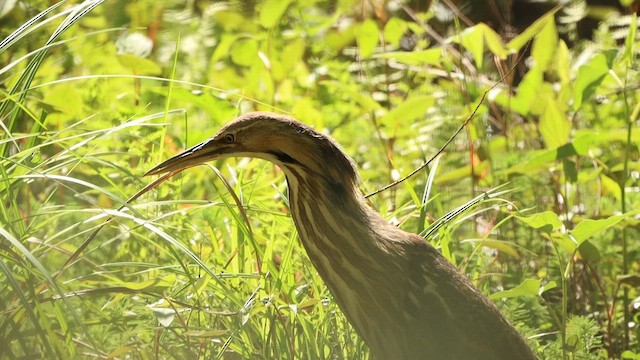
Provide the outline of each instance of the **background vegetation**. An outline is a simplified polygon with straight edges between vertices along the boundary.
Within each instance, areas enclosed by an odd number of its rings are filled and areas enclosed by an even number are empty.
[[[234,116],[252,110],[271,110],[290,114],[337,139],[358,164],[367,194],[407,174],[432,156],[480,104],[466,128],[435,162],[405,183],[369,198],[385,217],[405,229],[423,234],[435,220],[486,190],[505,183],[511,191],[483,201],[448,222],[427,238],[502,308],[543,359],[640,358],[638,273],[640,188],[637,20],[637,1],[560,2],[476,1],[279,0],[215,2],[211,1],[84,1],[0,0],[0,239],[0,358],[85,358],[368,359],[366,347],[350,328],[300,246],[287,210],[286,183],[279,169],[263,161],[233,160],[192,168],[127,206],[126,200],[152,180],[141,176],[157,162],[209,136]],[[110,217],[114,218],[93,239],[91,234]]]

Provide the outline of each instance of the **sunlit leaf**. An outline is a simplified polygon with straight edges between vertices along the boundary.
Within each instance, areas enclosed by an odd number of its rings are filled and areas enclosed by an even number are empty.
[[[281,19],[292,0],[266,0],[262,5],[260,9],[259,18],[259,24],[266,28],[270,28],[277,24]]]
[[[360,52],[360,56],[367,58],[372,55],[375,49],[379,42],[379,32],[377,24],[373,19],[367,19],[362,23],[358,29],[357,34],[357,39],[358,45]]]
[[[402,64],[411,65],[423,65],[427,64],[432,65],[439,65],[442,57],[442,48],[435,48],[426,50],[409,52],[389,52],[381,54],[377,54],[373,57],[378,58],[392,59],[395,61]]]
[[[383,33],[385,41],[392,45],[396,47],[399,46],[401,40],[407,30],[407,25],[405,21],[396,17],[392,17],[385,25]]]
[[[478,245],[483,246],[490,248],[495,249],[501,252],[509,255],[516,258],[520,258],[520,254],[519,254],[515,245],[511,243],[504,241],[488,239],[483,239]]]
[[[571,127],[570,123],[563,112],[559,108],[557,103],[553,100],[549,100],[541,117],[540,116],[539,130],[548,148],[556,148],[566,143],[569,139]]]
[[[574,84],[574,98],[573,109],[579,109],[584,101],[590,98],[595,91],[596,87],[600,84],[609,71],[609,68],[607,58],[602,54],[596,54],[590,61],[579,68]]]
[[[517,51],[523,48],[526,44],[528,42],[546,26],[547,22],[554,21],[554,14],[560,9],[557,7],[546,14],[542,17],[537,20],[520,34],[511,40],[507,45],[508,48]]]
[[[501,291],[494,293],[489,296],[490,299],[494,299],[511,298],[525,296],[538,295],[540,290],[541,284],[541,280],[537,279],[525,279],[522,283],[512,289]]]
[[[558,36],[555,25],[555,21],[545,21],[539,33],[534,38],[531,53],[533,59],[536,67],[540,67],[544,72],[553,59],[554,51],[556,48],[558,40]]]
[[[554,281],[550,281],[548,282],[540,288],[539,295],[541,295],[545,292],[552,289],[557,288],[557,283]]]
[[[636,210],[619,215],[612,216],[605,219],[586,219],[577,224],[570,232],[573,237],[576,241],[579,244],[602,231],[603,231],[612,227],[622,220],[636,214],[640,213],[640,210]]]
[[[243,38],[236,41],[231,47],[231,51],[230,55],[233,62],[238,65],[245,66],[249,66],[253,64],[257,61],[259,61],[258,56],[258,45],[256,40],[251,38]]]
[[[118,59],[123,65],[131,70],[133,74],[138,75],[157,75],[162,73],[162,70],[160,66],[156,64],[153,60],[136,56],[131,54],[118,54]]]
[[[407,124],[411,124],[416,119],[421,118],[432,105],[434,100],[432,96],[426,96],[418,95],[409,97],[408,99],[399,104],[380,119],[380,122],[388,125]]]
[[[544,212],[538,213],[527,216],[516,216],[517,219],[526,224],[534,228],[548,233],[552,231],[560,229],[562,227],[562,223],[558,217],[558,215],[550,211],[546,211]]]

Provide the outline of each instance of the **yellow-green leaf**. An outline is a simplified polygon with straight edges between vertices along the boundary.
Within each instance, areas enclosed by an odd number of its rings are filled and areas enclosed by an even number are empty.
[[[362,23],[357,32],[357,40],[360,53],[361,58],[367,58],[371,56],[379,42],[379,34],[378,27],[375,21],[371,19],[367,19]]]
[[[516,216],[517,219],[528,225],[532,227],[548,233],[552,231],[560,229],[562,227],[562,223],[558,217],[554,212],[548,211],[538,213],[527,216]]]
[[[557,103],[553,100],[549,100],[545,109],[540,118],[539,127],[539,131],[543,138],[548,148],[557,148],[569,141],[571,125],[563,112],[559,108]]]
[[[511,298],[525,296],[538,295],[540,292],[541,284],[541,280],[537,279],[525,279],[522,283],[517,286],[513,288],[508,290],[500,291],[490,295],[490,299],[494,299]]]
[[[286,11],[292,0],[266,0],[261,7],[258,20],[261,25],[266,28],[270,28],[277,24],[280,20]]]

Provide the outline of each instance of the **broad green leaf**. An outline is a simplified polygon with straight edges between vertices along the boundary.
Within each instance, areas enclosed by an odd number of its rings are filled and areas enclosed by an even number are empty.
[[[555,21],[546,21],[539,32],[535,37],[533,42],[531,54],[534,61],[534,66],[539,67],[544,71],[546,71],[553,58],[554,52],[556,48],[558,40],[558,36],[555,25]]]
[[[350,26],[345,29],[339,29],[341,30],[333,29],[326,34],[324,43],[328,48],[332,50],[336,53],[340,51],[347,46],[350,46],[356,37],[356,26]]]
[[[518,51],[524,47],[528,42],[546,26],[547,22],[554,21],[554,14],[560,9],[557,7],[552,10],[536,21],[519,35],[514,38],[507,44],[507,48],[512,49],[510,50]]]
[[[612,216],[608,218],[595,220],[589,219],[584,220],[576,225],[574,229],[570,231],[570,233],[578,244],[579,244],[602,231],[610,228],[622,220],[636,214],[640,213],[640,210],[636,210],[619,215]]]
[[[545,292],[549,290],[553,289],[557,287],[557,283],[554,281],[549,281],[549,282],[544,285],[544,286],[540,288],[539,295],[541,295]]]
[[[577,152],[583,148],[576,148],[573,143],[568,143],[556,148],[547,150],[531,152],[529,157],[518,163],[510,167],[498,172],[502,176],[506,176],[514,173],[531,174],[538,170],[546,168],[555,162],[555,161],[564,159],[568,157],[583,153]]]
[[[532,100],[537,98],[541,86],[543,82],[543,74],[541,70],[534,67],[524,76],[517,90],[516,96],[512,98],[508,98],[504,96],[500,96],[495,100],[501,105],[514,110],[523,115],[529,115]]]
[[[260,9],[259,20],[260,25],[266,28],[271,28],[278,23],[286,11],[292,0],[266,0],[263,4]]]
[[[500,37],[493,29],[486,25],[482,24],[484,28],[484,38],[487,44],[488,49],[490,50],[493,55],[496,55],[502,60],[506,59],[508,52],[505,46]]]
[[[389,52],[382,54],[377,54],[373,56],[376,58],[392,59],[395,61],[402,64],[411,65],[422,65],[426,64],[433,65],[439,65],[441,61],[442,55],[442,48],[435,48],[431,49],[411,52]]]
[[[385,25],[383,34],[385,41],[395,47],[398,47],[403,36],[407,30],[407,25],[405,21],[396,17],[392,17]]]
[[[438,175],[438,176],[435,180],[435,184],[445,184],[448,182],[455,181],[463,179],[468,178],[471,171],[471,165],[464,165],[447,172]],[[474,169],[476,172],[480,172],[490,168],[490,162],[487,160],[485,160],[475,165]]]
[[[596,262],[600,260],[601,256],[599,249],[593,244],[588,240],[583,242],[578,245],[578,251],[581,257],[591,262]]]
[[[120,63],[131,70],[133,74],[138,75],[158,75],[162,73],[162,68],[153,61],[149,59],[140,57],[132,54],[124,54],[117,55],[117,56]]]
[[[634,353],[633,351],[629,350],[625,350],[622,354],[622,359],[629,360],[640,360],[640,354],[638,353]]]
[[[470,52],[477,66],[478,67],[482,67],[483,60],[484,46],[484,39],[482,27],[483,23],[475,26],[465,29],[461,34],[456,37],[457,42],[458,42],[466,49]]]
[[[238,40],[232,45],[230,54],[233,62],[238,65],[243,66],[251,66],[254,62],[258,60],[258,45],[256,40],[252,38],[243,38]]]
[[[478,67],[482,67],[485,47],[485,41],[492,54],[496,55],[501,59],[505,59],[507,55],[507,52],[498,35],[490,27],[483,23],[480,23],[472,27],[466,29],[460,34],[455,36],[448,40],[460,44],[471,53],[474,60]]]
[[[577,166],[575,161],[568,159],[563,159],[562,162],[564,175],[566,179],[569,183],[576,183],[578,179],[578,171]]]
[[[332,91],[339,91],[347,95],[365,112],[369,112],[381,109],[381,105],[370,97],[369,95],[361,92],[356,88],[348,84],[341,83],[336,81],[327,81],[329,80],[320,82],[320,84],[326,86]]]
[[[550,234],[550,238],[554,243],[558,245],[560,249],[561,249],[572,256],[576,252],[577,244],[573,238],[566,233],[555,232]]]
[[[183,101],[195,105],[200,110],[205,111],[214,121],[225,121],[234,116],[238,112],[234,105],[230,101],[221,99],[207,92],[191,91],[187,89],[177,87],[173,89],[171,96],[173,100]],[[166,90],[163,88],[157,88],[152,90],[161,95],[166,94]]]
[[[569,140],[571,127],[569,121],[564,114],[559,108],[557,103],[553,100],[549,100],[541,117],[538,127],[541,134],[548,148],[557,148],[564,144]]]
[[[573,107],[575,110],[579,109],[584,101],[591,97],[597,87],[602,81],[609,71],[609,67],[607,59],[602,53],[597,53],[590,61],[579,68],[574,87],[574,100]]]
[[[563,224],[555,213],[550,211],[546,211],[538,213],[527,216],[516,216],[517,219],[530,226],[534,228],[542,231],[548,233],[561,228]]]
[[[511,289],[497,292],[490,295],[489,298],[493,300],[498,299],[507,298],[511,298],[524,296],[539,295],[541,286],[541,279],[525,279],[522,283],[515,287]]]
[[[370,19],[366,19],[360,26],[357,32],[357,40],[360,53],[361,58],[367,58],[371,56],[379,42],[379,32],[377,24],[374,20]]]
[[[239,37],[235,35],[229,35],[225,34],[221,36],[221,37],[211,57],[211,61],[215,63],[220,60],[229,56],[230,50],[231,48]]]
[[[484,239],[478,244],[481,246],[492,248],[516,258],[520,258],[520,255],[517,250],[514,244],[504,241],[489,239]]]
[[[430,96],[420,95],[408,97],[409,98],[395,107],[380,119],[381,123],[389,125],[409,124],[415,120],[421,118],[432,105],[434,101],[434,98]]]

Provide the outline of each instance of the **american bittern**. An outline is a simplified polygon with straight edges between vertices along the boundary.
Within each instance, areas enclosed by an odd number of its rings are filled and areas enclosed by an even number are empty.
[[[212,160],[230,157],[249,157],[265,159],[278,165],[283,171],[288,182],[291,213],[301,241],[314,265],[347,318],[369,347],[374,359],[458,359],[497,360],[536,359],[523,339],[489,300],[430,244],[418,235],[406,232],[390,224],[368,205],[358,186],[359,179],[355,165],[335,141],[290,117],[264,112],[255,112],[239,117],[224,127],[210,139],[167,160],[150,170],[147,175],[174,172]]]

